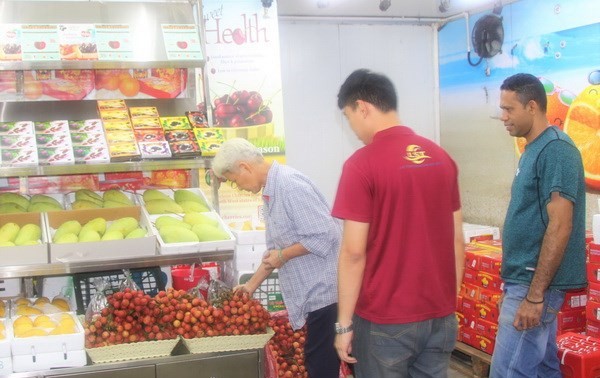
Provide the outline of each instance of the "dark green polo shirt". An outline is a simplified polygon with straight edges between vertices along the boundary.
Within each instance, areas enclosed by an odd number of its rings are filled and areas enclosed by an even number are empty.
[[[548,128],[532,142],[528,144],[520,159],[511,190],[511,198],[503,229],[503,248],[502,277],[506,282],[530,285],[532,280],[548,222],[547,206],[553,192],[557,192],[563,197],[573,202],[574,206],[572,233],[568,242],[563,260],[550,286],[555,289],[585,288],[587,282],[585,268],[585,188],[583,167],[580,153],[570,138],[556,127],[552,126]]]

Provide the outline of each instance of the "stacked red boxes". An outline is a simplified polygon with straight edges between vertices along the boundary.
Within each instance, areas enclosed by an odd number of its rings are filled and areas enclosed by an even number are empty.
[[[567,291],[563,305],[557,315],[557,334],[560,335],[567,332],[571,332],[580,333],[585,331],[586,323],[586,313],[587,293],[587,289],[577,289],[575,290]]]
[[[600,377],[600,339],[571,332],[568,332],[561,335],[557,338],[557,342],[559,350],[558,355],[560,362],[561,371],[564,378],[587,378]]]
[[[600,244],[595,244],[590,241],[587,248],[588,252],[587,275],[588,282],[586,312],[586,318],[587,322],[586,327],[586,334],[592,336],[600,338]]]
[[[501,257],[501,242],[497,240],[470,243],[465,246],[465,271],[459,297],[458,316],[460,326],[458,339],[463,342],[487,353],[492,354],[494,347],[498,324],[499,310],[497,304],[502,293],[503,283],[500,277]]]

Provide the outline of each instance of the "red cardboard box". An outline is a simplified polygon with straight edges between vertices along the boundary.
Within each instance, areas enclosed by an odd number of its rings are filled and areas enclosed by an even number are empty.
[[[589,282],[591,282],[600,283],[600,263],[589,262],[588,261],[586,271],[587,269],[587,277]]]
[[[488,303],[476,303],[475,308],[475,312],[478,318],[486,320],[497,324],[499,316],[499,310],[496,304]]]
[[[589,262],[592,263],[600,263],[600,245],[591,242],[588,244],[589,248]]]
[[[470,268],[465,268],[462,282],[466,284],[478,285],[478,282],[477,277],[478,271]]]
[[[493,352],[495,345],[495,340],[493,340],[481,335],[476,335],[476,340],[477,344],[476,347],[480,350],[491,355]]]
[[[561,310],[566,311],[577,309],[585,307],[587,300],[587,293],[586,289],[579,289],[567,291],[565,295],[565,299]]]
[[[586,315],[585,308],[580,308],[582,309],[578,309],[567,311],[559,311],[557,315],[557,324],[558,330],[576,329],[580,329],[585,327],[586,323]]]
[[[486,272],[480,271],[477,275],[477,285],[485,289],[495,292],[501,293],[503,290],[503,282],[499,275],[493,274]]]
[[[468,318],[470,317],[472,318],[476,316],[476,302],[473,300],[469,298],[463,297],[461,304],[461,308],[459,310],[464,316]]]
[[[595,321],[587,319],[586,328],[586,335],[591,337],[600,338],[600,322]]]
[[[596,302],[600,302],[600,283],[590,282],[588,285],[587,300],[590,301]]]
[[[491,251],[485,254],[480,257],[480,270],[484,272],[490,273],[496,275],[500,275],[502,260],[502,254],[498,252]]]
[[[475,323],[474,328],[477,334],[487,338],[491,340],[495,340],[497,334],[498,328],[498,324],[493,322],[488,321],[483,319],[477,319]]]
[[[589,320],[596,321],[600,321],[600,304],[599,302],[589,301],[586,306],[586,318]]]
[[[569,332],[562,335],[557,338],[557,342],[559,349],[558,355],[560,362],[560,367],[564,378],[591,378],[600,377],[600,340],[592,337]]]

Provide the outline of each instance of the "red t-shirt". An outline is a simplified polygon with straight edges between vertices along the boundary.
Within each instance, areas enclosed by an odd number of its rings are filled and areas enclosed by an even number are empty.
[[[453,212],[460,209],[457,166],[444,150],[432,141],[417,135],[409,127],[397,126],[378,132],[371,143],[357,151],[345,162],[332,213],[335,217],[370,224],[368,236],[366,265],[359,297],[355,310],[356,314],[372,322],[383,324],[401,324],[446,316],[455,311],[456,295]]]

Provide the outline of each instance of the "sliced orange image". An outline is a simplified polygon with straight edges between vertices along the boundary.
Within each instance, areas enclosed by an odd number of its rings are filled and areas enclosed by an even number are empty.
[[[566,117],[564,130],[571,138],[581,153],[584,167],[586,185],[590,188],[596,190],[600,190],[600,85],[590,85],[576,97],[570,107]]]

